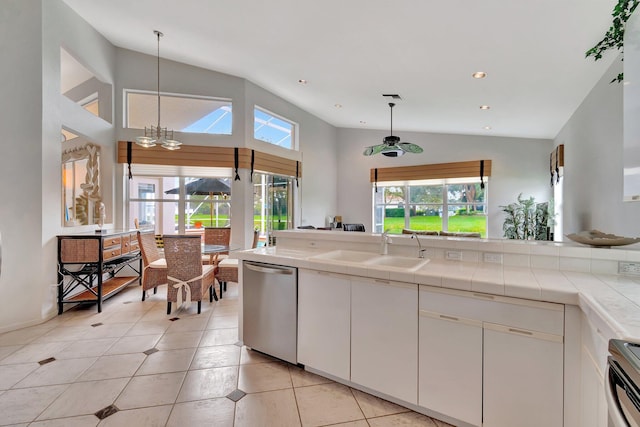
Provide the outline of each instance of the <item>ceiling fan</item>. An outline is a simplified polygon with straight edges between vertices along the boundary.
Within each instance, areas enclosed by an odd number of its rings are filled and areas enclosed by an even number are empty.
[[[388,103],[391,110],[391,135],[384,137],[382,144],[374,145],[366,148],[363,154],[366,156],[374,155],[380,153],[389,157],[397,157],[403,155],[405,152],[410,153],[422,153],[423,149],[419,146],[415,144],[407,142],[401,142],[399,137],[393,135],[393,108],[396,103]]]

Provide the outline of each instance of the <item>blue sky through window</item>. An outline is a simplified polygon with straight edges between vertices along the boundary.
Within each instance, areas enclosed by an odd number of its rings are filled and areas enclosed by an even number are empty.
[[[254,112],[254,138],[260,140],[289,149],[293,148],[292,140],[293,124],[284,120],[275,117],[255,107]]]
[[[193,123],[183,129],[182,132],[219,134],[232,134],[232,121],[231,106],[222,106]]]

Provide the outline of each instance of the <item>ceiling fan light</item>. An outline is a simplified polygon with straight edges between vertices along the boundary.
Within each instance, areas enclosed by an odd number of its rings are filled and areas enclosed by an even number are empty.
[[[390,148],[392,149],[387,149],[382,151],[381,154],[388,157],[398,157],[403,155],[405,151],[399,148]]]
[[[391,130],[390,135],[383,138],[383,142],[384,143],[368,147],[364,150],[363,155],[368,156],[374,155],[380,153],[388,157],[397,157],[401,156],[406,152],[416,154],[424,152],[422,148],[415,144],[404,142],[400,142],[400,137],[393,135],[393,111],[394,103],[388,103],[391,110]]]

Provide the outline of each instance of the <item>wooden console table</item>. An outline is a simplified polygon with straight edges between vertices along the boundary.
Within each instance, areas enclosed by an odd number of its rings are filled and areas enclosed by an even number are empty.
[[[62,314],[64,303],[97,303],[97,311],[102,312],[102,302],[132,283],[141,279],[142,261],[139,250],[136,231],[126,231],[109,231],[105,233],[90,232],[57,236],[58,240],[58,314]],[[135,275],[117,275],[121,270],[126,269]]]

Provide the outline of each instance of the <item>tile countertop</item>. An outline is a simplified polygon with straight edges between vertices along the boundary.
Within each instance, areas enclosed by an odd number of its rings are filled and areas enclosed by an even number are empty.
[[[597,323],[604,323],[618,338],[640,342],[640,278],[616,275],[606,275],[565,271],[506,266],[499,264],[431,259],[424,265],[416,269],[406,269],[384,266],[368,265],[340,260],[317,259],[316,256],[329,251],[324,250],[280,249],[276,247],[262,247],[256,249],[233,252],[231,256],[243,260],[271,263],[330,272],[397,281],[527,299],[552,302],[579,306],[588,318],[597,317]],[[381,256],[373,252],[371,256]]]

